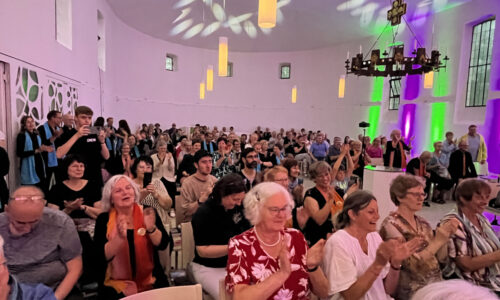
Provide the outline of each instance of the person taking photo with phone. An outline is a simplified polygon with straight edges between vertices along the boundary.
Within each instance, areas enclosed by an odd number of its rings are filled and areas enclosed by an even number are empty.
[[[62,158],[68,154],[80,154],[86,163],[85,176],[87,178],[92,178],[97,184],[100,189],[103,185],[103,182],[101,170],[101,164],[103,160],[108,160],[110,156],[109,151],[105,143],[105,134],[104,130],[98,130],[100,132],[92,133],[90,129],[92,122],[93,111],[88,106],[80,106],[75,109],[75,122],[76,128],[65,133],[59,138],[60,145],[57,149],[56,154],[57,158]]]
[[[169,224],[168,219],[168,213],[172,205],[172,200],[161,180],[152,178],[153,170],[153,160],[148,156],[141,156],[135,160],[131,168],[131,177],[138,188],[140,193],[139,198],[139,204],[146,205],[152,207],[157,211],[164,225]]]

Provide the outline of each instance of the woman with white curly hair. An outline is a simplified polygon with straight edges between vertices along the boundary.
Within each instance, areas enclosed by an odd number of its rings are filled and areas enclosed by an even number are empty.
[[[247,193],[243,202],[246,217],[254,227],[232,238],[229,242],[226,283],[227,292],[232,293],[234,299],[309,299],[310,287],[318,297],[327,297],[328,283],[322,271],[318,266],[322,259],[325,240],[321,240],[309,250],[303,235],[297,229],[285,228],[285,223],[290,217],[294,203],[288,191],[282,186],[273,182],[265,182],[257,185]]]
[[[165,250],[170,242],[170,238],[154,208],[140,205],[140,192],[138,186],[127,175],[117,175],[110,178],[104,187],[101,203],[104,212],[99,215],[96,222],[94,240],[98,254],[96,265],[101,268],[98,280],[99,286],[99,299],[117,299],[150,289],[168,286],[168,282],[159,261],[158,250]]]

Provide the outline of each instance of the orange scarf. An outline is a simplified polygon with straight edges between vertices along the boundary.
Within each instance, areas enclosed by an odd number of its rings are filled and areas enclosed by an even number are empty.
[[[420,160],[420,165],[419,172],[418,176],[425,177],[426,173],[426,168],[425,164],[421,161]]]
[[[406,168],[407,165],[406,160],[406,156],[403,146],[403,144],[400,140],[398,143],[401,155],[401,168]]]
[[[344,200],[333,188],[334,196],[334,204],[331,208],[331,214],[332,218],[334,217],[337,212],[343,209],[343,206]]]
[[[153,267],[153,245],[147,235],[142,236],[138,235],[137,230],[145,227],[143,219],[142,207],[134,203],[133,214],[135,259],[136,271],[133,275],[130,261],[130,255],[128,246],[118,252],[108,265],[106,272],[104,284],[113,288],[119,293],[124,293],[126,296],[147,290],[151,290],[155,279],[152,275]],[[109,213],[109,220],[107,224],[107,230],[106,237],[109,240],[118,234],[116,229],[117,213],[113,207]]]

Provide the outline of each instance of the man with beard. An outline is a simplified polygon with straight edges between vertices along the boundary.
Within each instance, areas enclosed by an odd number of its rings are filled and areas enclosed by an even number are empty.
[[[256,171],[258,163],[258,155],[254,148],[247,148],[242,151],[241,159],[244,167],[239,173],[242,177],[245,183],[246,187],[248,191],[255,185],[262,181],[261,174]]]
[[[211,175],[212,169],[212,155],[208,152],[202,149],[195,153],[194,158],[194,164],[197,170],[194,174],[183,180],[181,188],[179,200],[175,202],[176,218],[177,224],[186,222],[190,222],[193,215],[196,211],[201,203],[205,202],[211,193],[217,179]]]

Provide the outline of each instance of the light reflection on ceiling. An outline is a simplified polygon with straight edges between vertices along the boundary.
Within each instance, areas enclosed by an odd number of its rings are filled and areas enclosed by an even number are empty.
[[[396,30],[400,33],[408,30],[404,22],[396,28],[387,27],[387,11],[391,0],[279,0],[277,14],[277,26],[271,29],[261,29],[257,24],[258,0],[105,0],[117,17],[127,25],[147,35],[173,43],[191,47],[217,49],[219,36],[226,36],[230,39],[231,51],[244,52],[296,51],[324,48],[373,36],[375,40],[384,30],[389,33]],[[478,5],[495,6],[500,0],[406,0],[408,7],[406,18],[414,30],[429,25],[429,17],[438,12],[448,10],[468,2],[474,2]]]
[[[239,16],[228,15],[225,9],[225,0],[222,5],[211,0],[179,0],[173,7],[180,10],[179,16],[171,24],[181,23],[174,26],[170,31],[170,36],[175,36],[180,34],[186,30],[186,33],[181,37],[185,40],[191,39],[201,32],[201,36],[206,37],[216,33],[220,28],[229,28],[233,33],[238,35],[245,31],[247,36],[253,39],[257,38],[258,34],[258,28],[251,19],[253,15],[257,15],[257,11],[249,12],[242,12]],[[282,24],[285,18],[281,8],[290,4],[292,0],[279,0],[277,6],[277,25]],[[190,12],[199,7],[202,2],[202,22],[190,27],[196,21],[194,16],[190,16]],[[263,34],[269,34],[271,30],[261,30]],[[187,18],[189,19],[179,22]]]

